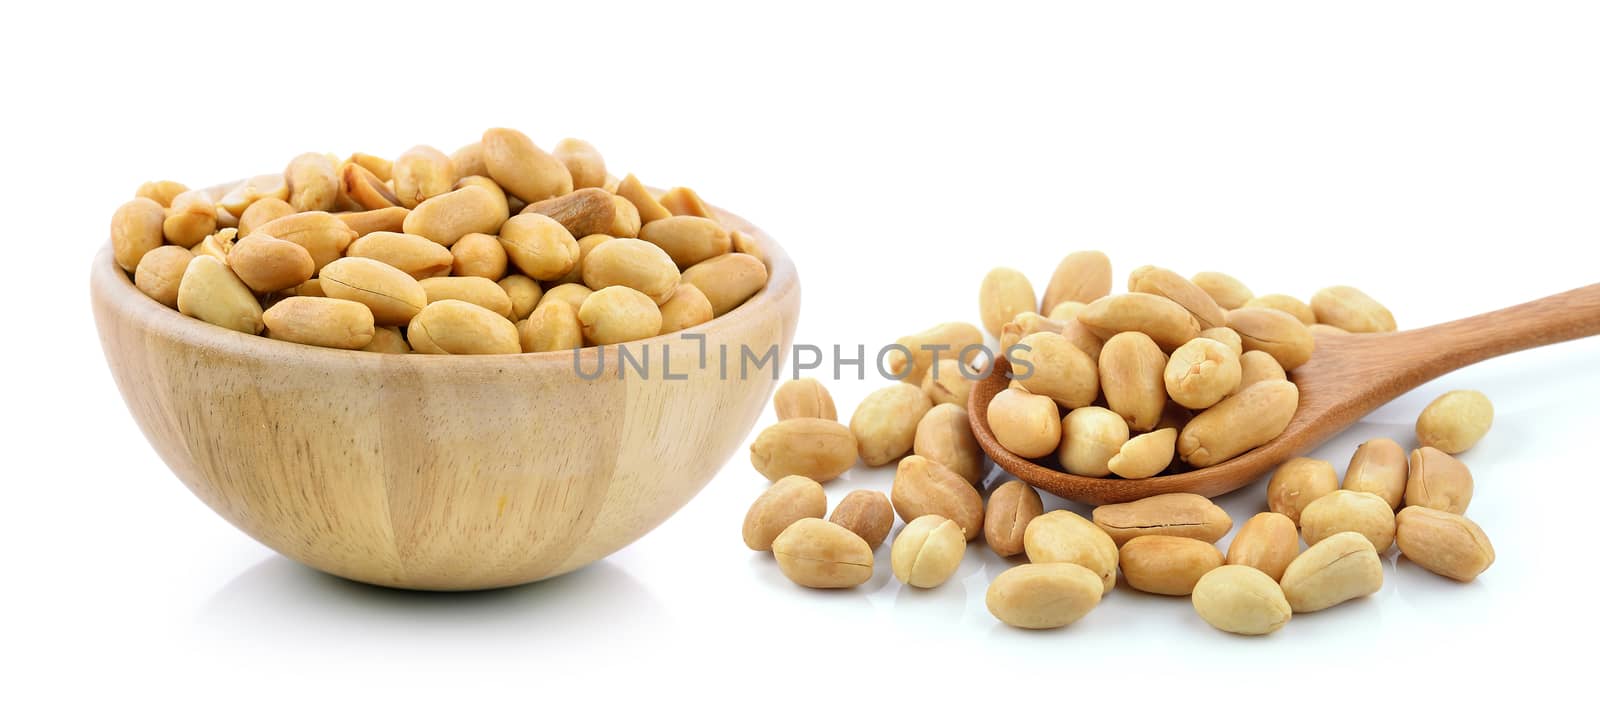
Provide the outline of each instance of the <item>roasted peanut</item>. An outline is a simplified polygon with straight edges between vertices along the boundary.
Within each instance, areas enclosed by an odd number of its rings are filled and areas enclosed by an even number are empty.
[[[179,288],[184,273],[194,254],[178,246],[166,245],[147,252],[139,261],[135,271],[134,284],[145,294],[171,308],[176,308]]]
[[[1167,469],[1174,457],[1178,430],[1168,427],[1129,438],[1108,461],[1107,466],[1110,472],[1126,479],[1140,479],[1154,476]]]
[[[1409,559],[1431,572],[1464,582],[1470,581],[1494,563],[1495,554],[1492,544],[1478,525],[1461,515],[1421,506],[1411,506],[1402,510],[1397,517],[1396,540],[1402,553]]]
[[[1237,565],[1224,565],[1205,574],[1195,586],[1192,596],[1193,608],[1207,623],[1222,631],[1242,635],[1264,635],[1277,631],[1291,619],[1293,610],[1289,604],[1282,589],[1275,580],[1255,569]]]
[[[1396,525],[1394,513],[1381,497],[1373,494],[1340,489],[1329,493],[1308,504],[1300,515],[1301,536],[1309,546],[1335,534],[1355,531],[1366,537],[1380,554],[1386,551],[1393,543]]]
[[[1291,296],[1280,294],[1270,294],[1255,297],[1246,302],[1243,307],[1254,308],[1275,309],[1292,315],[1303,324],[1309,327],[1317,322],[1314,314],[1310,306],[1304,302]]]
[[[692,216],[673,216],[668,218],[647,222],[639,229],[639,238],[659,246],[671,257],[680,269],[686,269],[705,260],[726,254],[731,250],[731,238],[726,229],[713,220]]]
[[[1332,535],[1309,547],[1289,564],[1281,580],[1284,595],[1295,613],[1313,612],[1377,592],[1383,584],[1383,566],[1376,550],[1366,537],[1355,531]]]
[[[670,334],[700,325],[714,319],[714,310],[710,301],[699,288],[691,284],[680,283],[672,292],[672,297],[660,305],[662,320],[661,335]]]
[[[1110,474],[1109,461],[1116,456],[1129,437],[1128,425],[1119,415],[1107,409],[1095,406],[1087,406],[1072,410],[1063,420],[1061,441],[1058,453],[1059,460],[1066,471],[1076,475],[1098,477]]]
[[[1342,488],[1347,490],[1371,493],[1383,498],[1392,510],[1398,509],[1404,496],[1407,479],[1407,454],[1399,444],[1392,439],[1378,438],[1361,444],[1354,453],[1344,476]]]
[[[1262,512],[1253,516],[1244,523],[1229,545],[1226,563],[1247,566],[1260,570],[1275,581],[1281,578],[1288,565],[1298,555],[1300,539],[1294,521],[1283,514],[1272,512]]]
[[[403,354],[413,352],[398,327],[388,326],[375,327],[371,341],[360,350],[367,352],[394,354]]]
[[[1195,338],[1173,352],[1166,364],[1163,375],[1166,392],[1175,402],[1192,410],[1209,408],[1236,390],[1242,376],[1239,355],[1223,343],[1206,338]]]
[[[951,404],[964,407],[967,403],[974,382],[965,375],[962,363],[955,359],[940,359],[928,370],[921,384],[923,390],[934,404]]]
[[[581,282],[583,267],[593,249],[606,242],[616,240],[614,236],[607,234],[591,234],[577,239],[579,251],[579,259],[576,265],[566,274],[555,280],[559,283],[566,283]]]
[[[642,225],[637,208],[625,198],[611,194],[610,198],[613,204],[613,220],[606,233],[620,238],[634,238],[639,236]],[[760,252],[749,250],[750,244],[746,235],[736,231],[730,231],[730,242],[734,249],[747,254],[757,254]],[[759,260],[763,257],[754,255]]]
[[[190,250],[194,256],[207,255],[227,263],[228,254],[238,239],[238,233],[236,229],[224,228],[206,237]]]
[[[967,410],[952,404],[939,404],[929,409],[917,424],[913,446],[913,453],[942,464],[975,485],[982,481],[984,455],[971,431]]]
[[[577,312],[586,341],[596,345],[607,345],[643,339],[660,334],[662,319],[660,309],[649,296],[626,286],[612,286],[594,292],[587,297]]]
[[[986,408],[986,417],[997,441],[1008,451],[1025,458],[1038,458],[1054,452],[1061,440],[1062,419],[1054,401],[1047,397],[1031,394],[1018,388],[1008,388],[997,393]]]
[[[502,241],[506,239],[503,226],[510,226],[513,222],[507,218],[507,210],[493,192],[480,186],[468,185],[458,189],[450,190],[425,199],[411,210],[402,223],[404,232],[423,236],[446,247],[451,246],[463,236],[472,233],[501,234]]]
[[[523,352],[540,352],[575,349],[583,346],[582,326],[576,311],[569,302],[558,300],[540,304],[518,327],[519,339]]]
[[[1153,496],[1121,504],[1110,504],[1097,507],[1092,511],[1093,523],[1105,531],[1118,546],[1138,536],[1153,534],[1194,538],[1213,544],[1232,528],[1232,521],[1226,512],[1203,496],[1185,493],[1171,493]]]
[[[538,305],[542,306],[546,302],[558,301],[568,303],[576,311],[593,291],[580,283],[555,285],[545,292],[541,298]]]
[[[451,166],[458,182],[462,178],[470,176],[478,176],[489,177],[481,142],[472,142],[461,147],[450,155]]]
[[[1032,366],[1031,373],[1018,379],[1023,388],[1034,394],[1049,397],[1062,407],[1068,409],[1079,408],[1092,404],[1099,395],[1100,385],[1099,371],[1095,360],[1089,357],[1058,333],[1041,332],[1025,336],[1017,344],[1022,347],[1013,353],[1021,360],[1023,354]]]
[[[1061,334],[1065,326],[1063,321],[1046,318],[1032,311],[1025,311],[1018,314],[1009,322],[1002,326],[998,336],[1001,354],[1009,354],[1010,348],[1026,336],[1041,332]]]
[[[480,306],[510,319],[513,315],[513,307],[510,298],[498,284],[486,278],[474,276],[438,276],[418,281],[424,291],[428,303],[444,300],[459,300]]]
[[[505,221],[500,227],[499,239],[509,258],[523,273],[537,280],[552,280],[560,278],[577,266],[580,252],[576,239],[558,222],[541,214],[520,214]]]
[[[552,155],[566,167],[571,177],[574,189],[598,188],[603,186],[607,176],[605,164],[601,155],[596,148],[583,140],[572,138],[564,138],[553,147]]]
[[[1020,313],[1032,310],[1036,303],[1036,296],[1030,282],[1021,272],[1008,268],[995,268],[984,277],[979,292],[979,309],[984,328],[992,335],[1000,337],[1002,327]]]
[[[826,388],[817,380],[809,378],[787,381],[776,390],[773,399],[773,406],[779,420],[807,417],[833,420],[837,419],[835,404]]]
[[[334,164],[326,155],[312,152],[299,155],[290,161],[285,171],[289,194],[288,202],[298,212],[331,211],[336,208],[340,182]]]
[[[897,383],[872,392],[860,402],[851,418],[850,428],[855,437],[862,460],[867,466],[880,466],[904,455],[912,449],[918,423],[933,405],[918,387],[903,383]]]
[[[1196,320],[1202,330],[1220,327],[1226,325],[1226,314],[1211,296],[1192,282],[1173,271],[1153,266],[1145,266],[1134,270],[1129,279],[1129,292],[1146,293],[1167,298],[1187,310]]]
[[[403,232],[405,219],[410,215],[410,210],[403,207],[396,206],[387,208],[353,212],[342,212],[335,215],[341,222],[358,236],[364,236],[374,232],[383,231],[399,233]]]
[[[371,309],[377,325],[399,325],[411,322],[428,303],[426,293],[420,283],[400,269],[369,258],[347,257],[334,261],[323,268],[318,280],[327,297],[351,300],[365,304]],[[453,320],[452,313],[446,312],[437,314],[445,317],[440,322],[442,329],[445,320]],[[415,336],[410,336],[414,348],[421,352],[429,352],[416,345]]]
[[[1178,447],[1179,455],[1188,463],[1198,468],[1220,463],[1269,442],[1282,433],[1291,420],[1298,405],[1298,391],[1293,383],[1285,381],[1270,381],[1255,384],[1227,398],[1193,418],[1180,432]]]
[[[298,244],[276,238],[262,232],[257,232],[241,239],[226,253],[226,262],[238,277],[256,293],[265,294],[287,289],[302,284],[313,276],[315,265],[309,252]]]
[[[181,313],[224,328],[254,335],[259,334],[264,326],[262,319],[262,309],[255,295],[222,261],[210,256],[198,256],[188,262],[178,288],[177,307]]]
[[[1338,489],[1338,478],[1332,463],[1310,458],[1298,457],[1289,460],[1277,468],[1269,481],[1267,492],[1268,505],[1271,511],[1282,514],[1298,524],[1305,507],[1317,499]]]
[[[530,316],[544,294],[538,282],[524,275],[514,274],[501,279],[497,283],[507,294],[512,302],[512,317],[516,320],[524,320]]]
[[[996,554],[1006,558],[1025,552],[1024,538],[1028,524],[1043,513],[1042,500],[1036,491],[1026,483],[1014,480],[1003,483],[992,492],[985,509],[984,528],[985,541]]]
[[[204,190],[191,190],[173,198],[171,205],[166,212],[162,227],[163,233],[167,242],[187,248],[192,248],[207,236],[215,232],[218,227],[216,208],[209,195]]]
[[[1257,350],[1243,352],[1240,358],[1241,376],[1239,385],[1234,394],[1260,382],[1277,381],[1284,381],[1288,380],[1286,372],[1276,359],[1267,353]]]
[[[1073,563],[1021,564],[1004,571],[991,582],[986,594],[986,607],[997,619],[1010,626],[1029,629],[1046,629],[1064,627],[1082,618],[1098,604],[1102,594],[1096,587],[1096,577],[1090,570]]]
[[[1030,520],[1024,531],[1024,549],[1029,560],[1035,564],[1054,563],[1073,563],[1088,569],[1101,583],[1103,592],[1109,593],[1115,584],[1119,557],[1117,544],[1100,528],[1072,511],[1056,510],[1038,516]]]
[[[451,249],[418,235],[385,231],[376,231],[360,237],[350,244],[345,256],[368,258],[393,266],[418,280],[451,274],[453,259]]]
[[[262,225],[273,220],[296,213],[293,207],[284,200],[273,198],[262,198],[252,203],[240,214],[237,228],[240,235],[247,236],[259,229]]]
[[[888,353],[887,366],[890,373],[911,384],[920,385],[926,374],[939,356],[952,356],[967,363],[984,344],[984,339],[978,329],[970,324],[961,322],[949,322],[940,324],[919,333],[899,338],[894,344],[903,347],[904,351],[892,350]]]
[[[1241,356],[1244,352],[1241,338],[1238,333],[1227,327],[1216,327],[1200,331],[1199,337],[1218,341],[1229,347],[1236,356]]]
[[[891,565],[894,576],[902,582],[917,588],[932,588],[941,585],[953,575],[959,566],[966,549],[966,539],[959,524],[948,518],[935,514],[928,514],[910,521],[895,538],[891,548]]]
[[[371,311],[364,304],[339,299],[295,296],[280,300],[262,314],[268,337],[302,344],[341,349],[361,349],[373,342],[375,326]]]
[[[1198,336],[1201,326],[1191,313],[1178,303],[1161,296],[1142,293],[1128,293],[1096,299],[1075,317],[1100,339],[1108,340],[1118,333],[1137,332],[1146,334],[1164,351],[1173,350]]]
[[[460,189],[469,186],[476,186],[482,188],[490,193],[496,202],[497,208],[503,207],[507,216],[513,215],[511,208],[512,198],[507,196],[502,188],[489,177],[477,175],[473,175],[458,178],[452,189]],[[527,206],[522,205],[517,207],[519,212]]]
[[[172,199],[189,190],[187,186],[179,182],[164,180],[146,182],[139,187],[135,194],[136,198],[144,198],[152,200],[163,208],[170,206]]]
[[[595,234],[611,234],[615,226],[617,205],[613,200],[613,195],[599,188],[583,188],[564,195],[528,204],[520,213],[537,213],[548,216],[562,224],[575,236],[585,236]]]
[[[788,476],[771,484],[755,501],[748,510],[742,526],[742,537],[746,546],[755,551],[771,551],[774,540],[788,527],[803,518],[821,518],[826,514],[827,499],[821,485],[814,480],[801,476]]]
[[[984,506],[982,498],[973,486],[962,477],[938,463],[916,455],[911,455],[901,460],[897,467],[890,493],[891,504],[902,519],[908,522],[923,515],[936,514],[954,520],[961,528],[967,540],[975,538],[983,530]]]
[[[716,216],[710,208],[693,190],[686,187],[673,187],[659,197],[660,204],[674,215],[679,216],[696,216],[715,220]]]
[[[125,271],[134,271],[145,254],[162,246],[164,242],[163,226],[165,211],[161,205],[149,198],[139,197],[122,204],[113,215],[110,228],[110,238],[116,263]]]
[[[872,550],[862,538],[842,526],[817,518],[806,518],[795,522],[778,535],[771,547],[781,571],[794,583],[811,588],[850,588],[865,582],[871,578],[874,564]]]
[[[1179,596],[1191,594],[1201,577],[1224,564],[1224,555],[1211,543],[1192,538],[1161,535],[1146,535],[1133,538],[1122,545],[1119,551],[1119,562],[1125,581],[1134,589],[1154,594]]]
[[[1408,506],[1422,506],[1458,514],[1464,513],[1469,505],[1474,489],[1474,480],[1467,466],[1448,454],[1432,447],[1422,447],[1411,452],[1404,502]]]
[[[1487,433],[1492,424],[1494,413],[1492,404],[1483,393],[1475,390],[1454,390],[1445,393],[1428,404],[1420,414],[1416,422],[1416,432],[1419,443],[1423,446],[1432,447],[1448,454],[1458,454],[1471,448]]]
[[[461,237],[448,249],[452,257],[450,275],[458,277],[478,277],[497,282],[507,273],[508,257],[497,237],[481,233],[470,233]]]
[[[511,129],[493,128],[484,132],[481,141],[484,164],[490,176],[509,193],[530,204],[555,196],[565,195],[573,190],[573,179],[565,164],[536,146],[525,134]]]
[[[857,461],[857,447],[855,438],[847,427],[834,420],[815,418],[794,418],[780,421],[764,429],[750,445],[751,463],[758,472],[772,481],[791,475],[805,476],[819,482],[827,482],[844,473]],[[545,309],[541,306],[534,317]]]
[[[1060,321],[1064,322],[1071,319],[1075,319],[1087,305],[1087,303],[1069,300],[1058,303],[1046,314],[1047,318],[1054,321]]]
[[[406,333],[413,348],[419,353],[446,354],[512,354],[520,352],[519,336],[515,326],[503,316],[477,305],[457,300],[442,300],[428,304],[410,320]]]
[[[1306,326],[1289,314],[1278,310],[1259,308],[1242,308],[1228,312],[1228,326],[1240,335],[1243,347],[1247,351],[1263,351],[1274,357],[1286,371],[1295,369],[1309,360],[1314,348],[1314,339]]]
[[[450,192],[457,178],[451,158],[431,146],[419,145],[405,151],[393,162],[393,176],[394,194],[399,200],[399,205],[415,210],[425,200]],[[373,205],[365,208],[378,208]]]
[[[1168,397],[1163,376],[1168,359],[1152,338],[1140,332],[1117,333],[1106,342],[1098,358],[1098,370],[1101,387],[1108,408],[1122,417],[1133,431],[1149,431],[1160,419]]]
[[[624,198],[635,206],[642,223],[647,225],[653,222],[671,217],[672,213],[658,202],[655,196],[632,174],[628,174],[625,178],[620,181],[615,193]]]
[[[311,211],[293,214],[272,220],[258,227],[255,231],[298,244],[310,254],[314,263],[315,270],[319,272],[330,263],[340,258],[356,236],[356,232],[332,214],[320,211]]]
[[[245,211],[257,201],[267,198],[284,201],[290,197],[286,177],[279,173],[255,176],[240,182],[216,201],[217,206],[234,216],[242,218]]]
[[[834,508],[829,520],[846,528],[859,536],[874,550],[883,542],[892,528],[895,518],[893,508],[887,496],[876,490],[859,489],[851,492]]]
[[[1062,302],[1076,302],[1086,304],[1109,294],[1112,286],[1112,273],[1110,261],[1106,255],[1098,251],[1082,251],[1067,255],[1057,266],[1047,287],[1040,305],[1040,312],[1054,318],[1053,312]]]
[[[359,164],[345,163],[340,169],[340,200],[343,205],[350,205],[365,210],[382,209],[401,205],[401,200],[390,190],[388,185]]]
[[[680,278],[680,272],[670,257],[656,245],[637,239],[615,239],[602,242],[583,257],[581,269],[583,282],[592,289],[598,290],[615,285],[627,286],[649,296],[659,304],[663,304],[671,298]]]
[[[1253,297],[1253,293],[1239,280],[1226,274],[1215,272],[1200,272],[1191,277],[1191,281],[1205,292],[1224,310],[1233,310],[1242,307]]]
[[[1388,309],[1358,289],[1347,286],[1335,286],[1318,291],[1312,298],[1311,308],[1318,323],[1331,325],[1352,333],[1391,332],[1396,330],[1396,322]]]

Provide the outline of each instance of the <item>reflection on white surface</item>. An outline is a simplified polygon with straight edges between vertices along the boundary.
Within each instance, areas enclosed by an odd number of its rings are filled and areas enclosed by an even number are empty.
[[[672,620],[643,585],[618,566],[602,561],[563,576],[523,586],[478,592],[418,592],[372,586],[325,574],[280,556],[271,556],[243,571],[204,603],[197,624],[218,637],[294,641],[357,640],[374,650],[427,637],[466,638],[481,647],[514,649],[581,639],[597,622],[618,630],[670,627]]]

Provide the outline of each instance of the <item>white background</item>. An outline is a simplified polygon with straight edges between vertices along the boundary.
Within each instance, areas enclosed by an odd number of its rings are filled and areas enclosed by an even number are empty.
[[[5,125],[4,354],[3,632],[0,708],[15,712],[148,703],[174,712],[371,706],[587,710],[624,704],[735,704],[743,710],[860,709],[976,701],[992,709],[1314,708],[1545,700],[1587,689],[1594,636],[1597,340],[1543,349],[1465,369],[1388,405],[1312,454],[1343,466],[1355,444],[1380,434],[1408,442],[1416,411],[1445,388],[1481,388],[1498,407],[1494,431],[1464,458],[1478,478],[1471,514],[1494,539],[1499,561],[1475,584],[1450,583],[1391,556],[1381,594],[1294,621],[1269,639],[1230,638],[1203,625],[1186,602],[1119,589],[1076,626],[1031,634],[1000,627],[982,606],[986,583],[1006,564],[976,546],[952,583],[916,593],[889,578],[885,544],[876,578],[850,593],[804,592],[737,539],[744,509],[766,484],[740,453],[690,506],[641,541],[580,573],[525,588],[464,596],[387,592],[327,578],[270,553],[209,512],[167,472],[129,417],[104,366],[88,310],[86,272],[113,210],[145,179],[173,178],[198,186],[275,169],[303,150],[395,154],[418,142],[452,151],[489,125],[520,126],[546,147],[569,134],[593,141],[613,168],[659,185],[685,184],[763,226],[788,247],[805,286],[800,342],[875,344],[947,319],[976,320],[976,285],[992,265],[1020,267],[1041,287],[1061,254],[1088,247],[1110,253],[1119,276],[1144,263],[1233,273],[1258,291],[1308,295],[1329,283],[1359,284],[1411,328],[1504,306],[1600,280],[1600,17],[1585,3],[1214,3],[1046,5],[570,3],[345,6],[341,3],[14,8],[0,32]],[[827,488],[832,501],[861,486],[888,489],[890,471],[858,469]],[[1238,522],[1264,507],[1262,483],[1221,501]],[[831,384],[843,414],[881,380]]]

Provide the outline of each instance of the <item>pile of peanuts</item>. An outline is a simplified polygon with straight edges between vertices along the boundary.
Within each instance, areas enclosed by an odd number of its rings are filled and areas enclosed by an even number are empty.
[[[1233,530],[1230,515],[1202,495],[1175,493],[1094,508],[1089,520],[1069,510],[1044,511],[1041,495],[1023,481],[1002,481],[983,499],[981,472],[957,472],[983,464],[957,405],[917,401],[901,388],[867,398],[847,430],[837,422],[833,400],[819,383],[808,379],[785,383],[774,401],[779,420],[752,445],[752,462],[774,482],[748,509],[742,536],[749,549],[772,552],[779,568],[793,583],[812,588],[851,588],[872,578],[875,551],[890,536],[897,514],[905,523],[889,547],[893,577],[914,588],[936,588],[953,576],[971,542],[981,534],[991,550],[1003,557],[1025,556],[1028,563],[1010,567],[994,578],[985,597],[989,611],[1004,624],[1032,629],[1065,627],[1086,615],[1115,587],[1118,571],[1131,588],[1153,594],[1189,597],[1198,616],[1217,629],[1243,635],[1265,635],[1281,629],[1295,613],[1315,612],[1377,592],[1383,584],[1382,555],[1395,545],[1409,560],[1430,571],[1462,582],[1471,581],[1494,562],[1494,550],[1483,530],[1463,515],[1472,494],[1471,472],[1450,454],[1468,449],[1487,433],[1494,414],[1487,397],[1475,391],[1448,392],[1429,405],[1417,420],[1418,447],[1407,457],[1398,443],[1385,437],[1362,444],[1351,460],[1341,485],[1332,463],[1298,457],[1282,465],[1270,479],[1266,510],[1245,521],[1224,553],[1214,544]],[[885,444],[885,414],[909,403],[918,418],[911,439],[917,453],[900,460],[889,495],[868,488],[851,491],[829,512],[823,483],[853,465],[857,448],[862,459]],[[795,467],[802,472],[779,477],[773,467]]]
[[[999,342],[1017,378],[987,405],[987,419],[997,441],[1010,452],[1031,460],[1054,455],[1064,471],[1080,476],[1143,479],[1184,469],[1218,464],[1271,441],[1287,427],[1298,406],[1298,390],[1286,375],[1310,359],[1318,332],[1382,332],[1396,330],[1389,310],[1356,288],[1341,286],[1320,290],[1308,304],[1286,294],[1256,296],[1238,280],[1221,273],[1199,273],[1188,279],[1164,267],[1144,266],[1131,272],[1127,294],[1111,295],[1111,264],[1102,252],[1088,251],[1068,255],[1058,266],[1040,302],[1025,274],[1009,268],[995,268],[982,281],[978,303],[984,326]],[[921,345],[951,337],[949,326],[908,340]],[[940,371],[954,373],[965,367],[958,357]],[[962,339],[981,340],[974,328]]]
[[[564,138],[548,154],[517,130],[494,128],[450,156],[430,146],[415,146],[391,160],[357,152],[344,161],[316,152],[296,156],[284,170],[216,189],[190,189],[172,180],[146,183],[111,219],[114,260],[146,295],[187,315],[229,329],[302,344],[385,353],[490,354],[549,351],[626,342],[685,330],[736,308],[767,284],[767,267],[754,237],[726,227],[694,191],[681,186],[657,195],[631,174],[620,180],[608,173],[601,155],[585,141]]]
[[[1472,447],[1488,430],[1494,411],[1481,392],[1449,392],[1423,410],[1410,463],[1394,440],[1372,440],[1356,451],[1341,487],[1331,463],[1301,459],[1283,464],[1268,485],[1268,510],[1244,522],[1225,554],[1214,545],[1233,529],[1229,515],[1200,494],[1168,494],[1094,509],[1089,520],[1067,509],[1045,513],[1041,495],[1023,481],[1006,480],[985,489],[986,464],[965,410],[984,337],[974,325],[952,321],[897,341],[906,351],[888,354],[890,370],[903,380],[868,394],[844,425],[827,390],[812,378],[786,382],[773,397],[778,420],[751,442],[751,464],[773,483],[747,511],[742,534],[749,549],[772,552],[781,571],[794,583],[813,588],[851,588],[872,578],[876,551],[900,519],[906,522],[889,547],[892,575],[910,587],[935,588],[950,578],[979,534],[997,556],[1027,558],[992,580],[985,601],[997,620],[1022,628],[1060,628],[1082,618],[1114,587],[1119,570],[1132,589],[1190,598],[1202,619],[1221,630],[1250,635],[1276,632],[1294,614],[1321,610],[1378,591],[1383,577],[1379,555],[1396,543],[1407,558],[1431,571],[1467,582],[1493,562],[1493,548],[1478,527],[1462,515],[1471,491],[1471,474],[1451,455]],[[1298,404],[1287,373],[1310,358],[1316,333],[1393,331],[1396,323],[1386,309],[1356,289],[1339,286],[1318,292],[1309,305],[1283,295],[1254,297],[1238,280],[1210,272],[1187,279],[1154,266],[1134,271],[1127,295],[1110,296],[1111,268],[1103,253],[1083,251],[1063,260],[1040,304],[1021,273],[999,268],[985,279],[979,296],[983,324],[1009,355],[1034,364],[990,405],[988,419],[1003,447],[1032,458],[1057,453],[1063,466],[1079,475],[1149,478],[1170,472],[1175,454],[1192,467],[1218,463],[1267,442],[1283,430]],[[869,489],[852,490],[830,512],[823,486],[859,462],[874,468],[898,461],[889,494]]]

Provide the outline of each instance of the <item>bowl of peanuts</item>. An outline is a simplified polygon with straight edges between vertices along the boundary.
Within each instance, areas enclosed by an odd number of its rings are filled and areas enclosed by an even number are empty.
[[[734,365],[746,352],[788,354],[800,306],[799,277],[784,250],[755,226],[680,187],[663,192],[607,172],[600,154],[584,141],[564,140],[547,153],[520,131],[493,128],[452,155],[421,145],[389,160],[365,154],[295,156],[284,171],[199,190],[168,181],[147,183],[113,215],[110,240],[91,270],[92,305],[107,362],[132,415],[164,462],[208,506],[247,534],[291,559],[339,577],[389,587],[429,590],[472,590],[524,584],[575,570],[629,544],[665,520],[703,487],[744,439],[772,391],[775,374]]]

